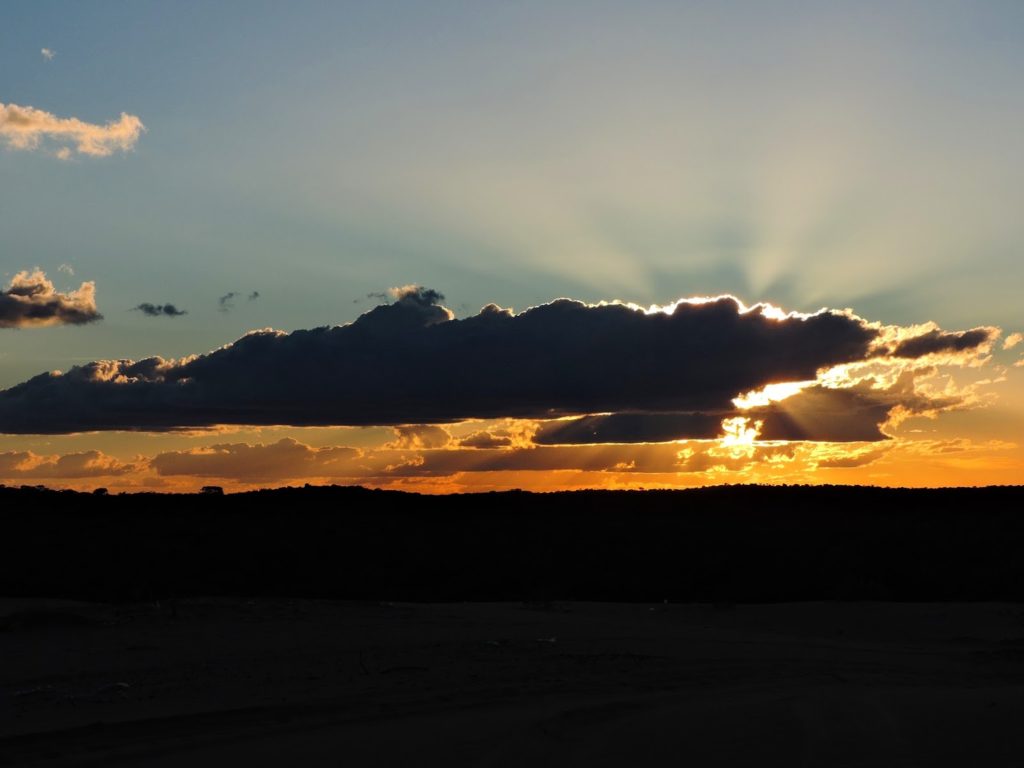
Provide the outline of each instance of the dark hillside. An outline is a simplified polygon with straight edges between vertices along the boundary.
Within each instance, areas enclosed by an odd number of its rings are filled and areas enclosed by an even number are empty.
[[[1024,487],[914,490],[835,486],[819,487],[730,486],[687,491],[532,493],[521,492],[428,496],[345,487],[312,487],[223,495],[96,495],[28,488],[0,488],[0,595],[61,597],[115,601],[209,595],[294,596],[371,600],[566,600],[751,602],[832,599],[855,600],[1024,600]]]

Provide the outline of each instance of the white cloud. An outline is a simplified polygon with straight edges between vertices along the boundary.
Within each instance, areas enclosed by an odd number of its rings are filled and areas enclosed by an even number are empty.
[[[68,159],[73,148],[77,153],[97,157],[110,156],[115,150],[128,151],[134,147],[145,127],[137,116],[123,112],[118,120],[101,125],[90,123],[74,118],[61,118],[34,107],[0,103],[0,139],[6,140],[7,147],[18,150],[31,150],[39,148],[45,138],[62,145],[56,154],[61,159]]]
[[[48,62],[53,60],[56,55],[55,51],[44,46],[41,50],[41,54],[44,60]]]

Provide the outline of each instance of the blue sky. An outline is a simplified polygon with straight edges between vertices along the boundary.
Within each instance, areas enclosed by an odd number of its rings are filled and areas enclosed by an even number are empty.
[[[728,291],[808,309],[827,302],[887,315],[884,320],[1012,323],[1020,277],[1019,179],[1024,168],[1022,71],[1024,10],[1016,3],[789,4],[717,4],[713,9],[656,3],[602,4],[82,3],[7,3],[0,35],[0,93],[5,101],[100,123],[129,111],[149,129],[131,154],[66,164],[31,153],[0,154],[0,226],[5,234],[4,271],[72,262],[78,275],[97,281],[111,334],[121,324],[120,305],[164,299],[191,306],[195,324],[217,295],[230,290],[263,289],[259,321],[288,327],[344,321],[353,315],[352,299],[389,285],[419,281],[446,291],[452,304],[529,304],[559,295],[661,302],[682,294]],[[49,63],[38,54],[44,45],[58,53]]]

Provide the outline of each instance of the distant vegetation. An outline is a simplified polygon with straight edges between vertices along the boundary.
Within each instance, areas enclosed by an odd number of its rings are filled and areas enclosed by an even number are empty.
[[[682,491],[533,493],[517,492],[430,496],[342,487],[285,489],[223,495],[212,489],[191,495],[73,493],[30,487],[0,489],[0,596],[45,596],[118,601],[206,595],[299,596],[368,600],[586,600],[743,602],[833,599],[914,600],[1024,600],[1024,487],[974,489],[900,490],[856,487],[778,487],[734,486]]]

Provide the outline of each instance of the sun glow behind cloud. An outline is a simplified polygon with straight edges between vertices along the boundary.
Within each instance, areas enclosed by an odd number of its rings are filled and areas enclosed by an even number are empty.
[[[758,390],[751,391],[732,399],[733,404],[743,410],[766,406],[772,403],[780,402],[815,384],[814,380],[795,382],[785,382],[769,384]]]
[[[750,455],[753,451],[755,443],[763,425],[762,421],[756,421],[743,417],[728,418],[722,421],[723,436],[721,442],[722,447],[743,454]]]

